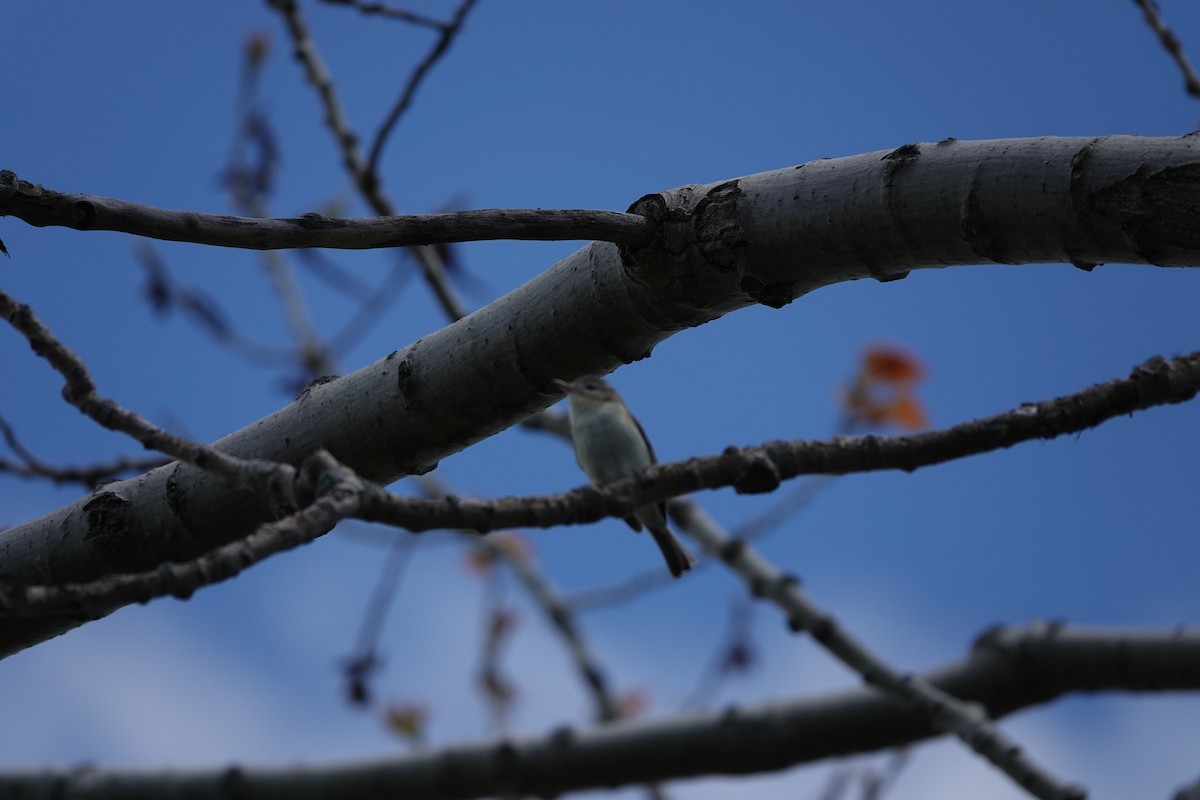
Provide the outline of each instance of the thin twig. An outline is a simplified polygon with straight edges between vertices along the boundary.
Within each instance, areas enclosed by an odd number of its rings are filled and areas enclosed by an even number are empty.
[[[424,58],[413,71],[398,99],[377,132],[368,151],[366,170],[373,175],[378,174],[379,163],[385,143],[404,112],[410,107],[421,84],[431,69],[446,52],[462,28],[467,15],[478,0],[464,0],[457,9],[450,22],[443,27],[437,41]]]
[[[265,269],[284,311],[285,319],[297,346],[296,351],[305,382],[317,376],[338,372],[338,368],[327,346],[322,343],[320,337],[312,323],[307,304],[295,281],[290,265],[275,251],[262,254]]]
[[[60,484],[67,483],[79,483],[91,488],[103,481],[131,472],[141,472],[166,464],[166,460],[160,457],[148,457],[138,458],[127,456],[105,463],[99,463],[86,466],[74,466],[56,467],[41,460],[19,440],[14,429],[4,418],[0,416],[0,435],[13,453],[21,460],[19,464],[0,458],[0,471],[21,477],[46,478]]]
[[[135,413],[106,398],[100,397],[84,363],[54,336],[40,321],[29,306],[18,303],[0,290],[0,315],[15,329],[25,336],[35,353],[47,360],[66,382],[61,394],[64,399],[102,427],[127,434],[148,448],[154,449],[235,482],[269,485],[276,491],[290,492],[293,469],[288,465],[236,458],[211,447],[198,444],[166,432]]]
[[[278,147],[266,114],[257,107],[255,93],[261,71],[262,58],[248,58],[245,63],[242,93],[239,101],[241,121],[236,132],[229,165],[225,171],[235,211],[253,218],[269,217],[269,203],[279,162]],[[307,302],[296,283],[291,266],[276,252],[265,252],[260,259],[280,303],[289,330],[296,344],[293,353],[304,383],[319,375],[337,372],[337,366],[313,325]],[[253,157],[244,156],[248,145],[253,145]]]
[[[816,475],[799,483],[755,517],[736,526],[730,533],[734,538],[743,538],[749,541],[756,541],[766,536],[785,522],[797,512],[810,504],[815,497],[835,480],[834,476],[826,475]]]
[[[481,533],[512,527],[547,527],[594,522],[607,517],[626,517],[639,506],[703,490],[731,486],[743,494],[773,491],[782,481],[804,474],[846,474],[894,469],[911,470],[1005,448],[1033,439],[1049,439],[1094,427],[1108,420],[1159,405],[1187,402],[1200,392],[1200,351],[1168,360],[1157,356],[1134,368],[1128,378],[1112,380],[1074,394],[1019,407],[1008,412],[937,431],[901,436],[837,437],[828,441],[777,441],[758,446],[726,449],[723,454],[652,466],[639,476],[598,487],[586,486],[562,494],[482,500],[466,498],[424,500],[387,495],[365,510],[364,520],[382,522],[415,532],[437,528],[463,528]]]
[[[270,4],[283,16],[295,50],[295,56],[304,68],[306,78],[316,91],[325,114],[325,123],[334,136],[348,172],[357,183],[365,173],[364,166],[358,154],[358,136],[351,128],[332,81],[331,74],[317,50],[296,2],[292,0],[270,0]]]
[[[297,59],[303,64],[306,77],[316,90],[325,110],[326,123],[333,133],[343,159],[343,163],[360,193],[374,212],[382,216],[396,216],[396,208],[384,192],[377,174],[367,170],[358,148],[358,139],[351,129],[335,90],[330,73],[319,53],[295,0],[270,0],[271,5],[282,15],[294,45]],[[413,246],[413,253],[432,292],[449,318],[456,320],[466,316],[466,308],[450,284],[437,254],[429,246]]]
[[[743,597],[739,597],[730,604],[729,620],[720,642],[702,671],[696,684],[681,705],[681,709],[693,709],[712,706],[716,695],[722,683],[734,673],[748,670],[753,667],[756,659],[755,650],[751,641],[751,619],[754,607]],[[715,559],[705,563],[717,563]]]
[[[664,588],[673,584],[675,579],[660,568],[656,567],[617,582],[578,591],[565,600],[575,612],[584,612],[603,607],[609,607],[629,602],[653,590]],[[799,483],[760,514],[732,529],[729,534],[734,537],[754,541],[765,536],[810,502],[816,495],[833,481],[833,476],[816,475]],[[693,566],[693,573],[705,569],[715,562],[704,560]]]
[[[148,279],[146,294],[153,311],[163,315],[176,309],[219,344],[245,360],[261,365],[275,367],[291,365],[296,361],[294,350],[288,347],[265,344],[233,327],[226,312],[214,298],[193,286],[185,286],[174,279],[160,254],[144,240],[135,240],[134,255],[146,271]]]
[[[836,767],[832,772],[822,793],[818,796],[819,800],[839,800],[844,797],[848,797],[852,782],[857,781],[861,791],[860,797],[864,800],[882,800],[893,785],[909,762],[910,751],[906,748],[902,747],[894,750],[887,762],[878,769],[863,765],[850,764]]]
[[[478,655],[477,686],[485,701],[491,722],[489,733],[500,734],[508,732],[510,718],[519,690],[517,684],[504,669],[504,654],[511,644],[519,619],[515,612],[505,601],[505,586],[502,573],[497,570],[492,570],[483,576],[482,610],[482,640]]]
[[[303,248],[296,250],[296,255],[303,267],[314,277],[332,290],[353,301],[360,302],[369,299],[375,291],[371,285],[349,269],[342,266],[335,261],[322,249]]]
[[[1200,98],[1200,80],[1183,51],[1182,45],[1174,33],[1165,23],[1159,13],[1156,3],[1152,0],[1133,0],[1143,11],[1147,24],[1158,37],[1161,44],[1178,66],[1184,77],[1186,92],[1193,97]]]
[[[564,642],[586,689],[592,697],[596,720],[602,722],[617,719],[620,715],[618,705],[609,687],[605,672],[584,638],[572,611],[555,587],[535,566],[529,558],[519,556],[503,545],[488,538],[474,538],[490,559],[504,563],[516,576],[545,615],[548,621]],[[430,473],[416,479],[427,497],[451,497],[440,479]]]
[[[412,270],[400,262],[391,266],[387,275],[376,289],[361,302],[353,316],[336,332],[328,337],[328,350],[335,355],[345,355],[366,333],[370,328],[392,304],[412,276]]]
[[[322,0],[325,4],[351,7],[368,16],[379,16],[429,28],[434,30],[441,31],[447,27],[447,23],[404,9],[377,2],[368,2],[364,0]]]
[[[368,603],[368,607],[360,628],[353,655],[347,659],[344,671],[349,682],[348,697],[357,704],[367,704],[370,698],[368,679],[383,663],[379,653],[379,642],[384,620],[400,586],[400,579],[415,549],[416,538],[412,537],[393,538],[389,555],[383,565]]]
[[[579,614],[598,608],[616,606],[636,599],[652,591],[663,589],[674,584],[676,579],[667,572],[660,565],[642,571],[618,582],[579,591],[571,595],[566,601],[571,609]],[[710,561],[702,560],[693,566],[692,573],[694,574],[710,565]]]
[[[865,682],[878,688],[929,725],[956,736],[1007,774],[1023,789],[1044,800],[1081,800],[1087,795],[1082,788],[1063,784],[1025,755],[1021,748],[989,722],[985,712],[954,697],[918,676],[897,671],[857,640],[830,615],[807,598],[795,578],[782,572],[752,549],[745,540],[728,538],[696,504],[687,504],[686,529],[708,552],[724,561],[744,580],[752,595],[772,601],[783,611],[792,630],[809,632],[817,643],[863,677]]]

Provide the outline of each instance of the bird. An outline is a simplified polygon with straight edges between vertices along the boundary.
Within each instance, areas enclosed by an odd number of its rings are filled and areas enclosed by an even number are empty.
[[[600,376],[589,375],[571,382],[555,379],[554,384],[566,393],[576,460],[593,485],[600,485],[638,475],[658,460],[642,427],[614,388]],[[678,578],[691,569],[696,559],[667,527],[664,502],[638,507],[633,515],[624,519],[634,531],[640,532],[644,524],[659,548],[672,576]]]

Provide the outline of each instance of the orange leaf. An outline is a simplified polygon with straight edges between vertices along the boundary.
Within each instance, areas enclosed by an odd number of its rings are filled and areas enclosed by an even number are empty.
[[[887,420],[903,429],[910,430],[919,430],[928,426],[928,420],[923,406],[918,399],[910,395],[904,395],[896,400],[888,409]]]
[[[924,378],[924,369],[921,363],[910,354],[894,346],[873,345],[867,348],[864,357],[864,372],[869,379],[894,384],[916,382]]]

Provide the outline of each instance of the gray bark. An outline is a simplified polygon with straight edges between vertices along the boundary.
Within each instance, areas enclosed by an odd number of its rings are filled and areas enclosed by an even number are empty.
[[[634,252],[603,243],[589,245],[490,305],[352,374],[312,387],[292,404],[220,440],[219,448],[239,457],[297,463],[321,446],[369,479],[384,483],[429,469],[438,460],[510,426],[560,399],[550,380],[610,371],[621,364],[647,357],[658,341],[757,302],[776,308],[823,285],[869,277],[894,281],[913,269],[973,264],[1070,262],[1087,269],[1106,261],[1174,266],[1200,266],[1200,138],[1119,137],[1047,138],[925,144],[807,164],[703,186],[689,186],[644,198],[631,209],[657,222],[657,241]],[[236,489],[190,465],[174,464],[102,488],[69,506],[0,534],[0,562],[4,580],[40,584],[89,581],[108,574],[147,570],[164,561],[186,560],[245,535],[278,513],[271,498]],[[0,656],[19,651],[87,621],[65,617],[0,620]]]

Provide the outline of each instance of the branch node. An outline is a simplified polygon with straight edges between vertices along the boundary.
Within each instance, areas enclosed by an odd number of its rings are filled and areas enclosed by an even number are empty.
[[[743,538],[732,538],[721,545],[717,553],[718,557],[727,563],[731,563],[740,557],[746,549],[747,543]]]
[[[18,188],[18,178],[12,170],[0,170],[0,210],[3,210],[3,205],[9,201],[14,195]]]
[[[773,461],[760,449],[747,454],[738,461],[738,471],[732,486],[738,494],[755,494],[772,492],[778,488],[781,482],[781,476]]]
[[[82,230],[89,230],[95,225],[98,215],[95,205],[91,202],[83,200],[78,200],[72,205],[73,215],[73,227]]]

